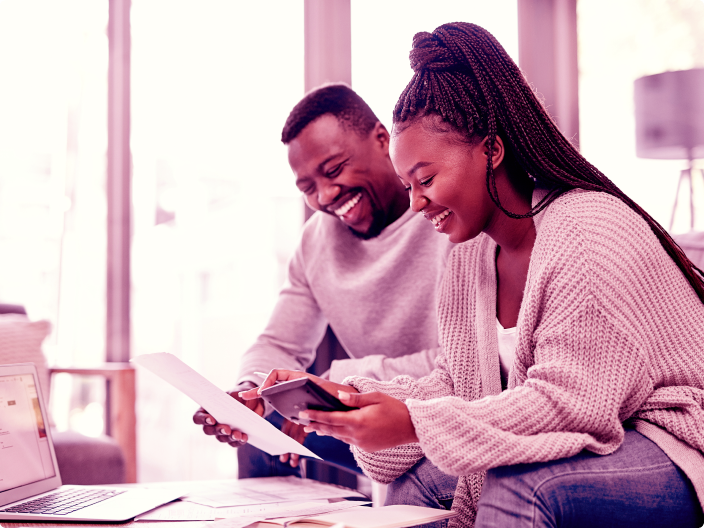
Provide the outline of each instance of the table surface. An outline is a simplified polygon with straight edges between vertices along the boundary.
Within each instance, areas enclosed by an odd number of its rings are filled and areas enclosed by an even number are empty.
[[[201,528],[206,524],[214,521],[136,521],[132,520],[122,523],[94,523],[78,521],[73,522],[65,521],[25,522],[4,521],[0,522],[0,527],[5,528],[35,527],[48,528],[54,528],[74,526],[89,527],[98,527],[107,528],[111,527],[152,528]],[[228,480],[201,481],[181,481],[146,483],[111,485],[105,485],[105,487],[118,487],[141,488],[147,487],[192,489],[200,484],[210,484],[220,482],[228,482]],[[351,495],[362,495],[354,490],[349,490]],[[260,523],[251,525],[256,528]],[[267,527],[271,527],[271,524],[266,524]],[[99,484],[94,487],[100,487]]]

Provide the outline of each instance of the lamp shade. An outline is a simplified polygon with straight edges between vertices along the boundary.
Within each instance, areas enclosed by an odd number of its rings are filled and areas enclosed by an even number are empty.
[[[704,67],[687,70],[667,72],[643,77],[635,80],[634,85],[636,134],[636,152],[638,157],[661,159],[697,159],[704,158]]]

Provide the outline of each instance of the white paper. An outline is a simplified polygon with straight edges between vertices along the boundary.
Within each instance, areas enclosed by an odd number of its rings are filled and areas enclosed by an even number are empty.
[[[209,528],[243,528],[244,526],[267,519],[295,519],[324,514],[357,507],[361,504],[366,504],[368,503],[350,502],[342,502],[323,504],[310,502],[300,503],[264,513],[253,514],[243,517],[229,517],[204,525]]]
[[[136,521],[214,521],[216,517],[215,513],[216,509],[187,502],[177,501],[163,505],[136,517]]]
[[[191,493],[184,496],[180,500],[219,508],[263,504],[282,503],[296,501],[306,501],[350,497],[365,497],[356,491],[309,479],[302,479],[292,476],[288,477],[276,477],[254,478],[214,482],[209,483],[205,482],[193,486]],[[216,513],[216,517],[222,516]]]
[[[319,522],[333,526],[340,524],[345,526],[399,528],[416,526],[456,516],[457,512],[445,510],[411,505],[394,505],[375,508],[357,506],[341,511],[320,514]],[[302,516],[295,515],[289,518],[279,518],[275,521],[283,525],[301,519]],[[315,518],[319,516],[307,515],[303,518]],[[205,526],[214,526],[211,522]]]
[[[271,455],[294,453],[320,459],[317,455],[284,433],[210,382],[171,353],[155,353],[135,357],[131,361],[148,369],[178,389],[204,408],[220,423],[230,425],[247,434],[251,445]]]

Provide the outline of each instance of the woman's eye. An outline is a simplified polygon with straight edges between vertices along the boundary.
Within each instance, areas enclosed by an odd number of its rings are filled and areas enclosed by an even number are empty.
[[[408,187],[404,187],[404,190],[407,192],[411,192],[411,188],[410,186]]]
[[[427,178],[423,180],[419,181],[419,184],[423,186],[429,186],[432,182],[435,176],[434,175],[432,176]]]

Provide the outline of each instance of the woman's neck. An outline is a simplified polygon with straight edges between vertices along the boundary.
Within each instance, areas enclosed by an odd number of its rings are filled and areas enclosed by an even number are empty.
[[[516,326],[532,252],[536,237],[536,231],[532,217],[515,219],[508,216],[497,207],[497,212],[491,224],[485,231],[498,245],[496,258],[497,288],[497,318],[504,328],[511,328]],[[524,214],[530,211],[532,194],[528,188],[517,190],[510,182],[505,172],[497,172],[497,188],[502,206],[507,210],[519,214]]]

